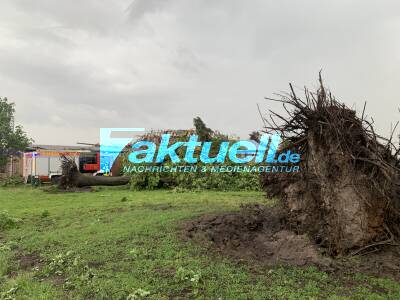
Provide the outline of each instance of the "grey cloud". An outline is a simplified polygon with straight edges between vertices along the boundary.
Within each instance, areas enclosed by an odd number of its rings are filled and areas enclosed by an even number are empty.
[[[166,8],[171,0],[133,0],[129,6],[127,10],[131,19],[136,21],[145,15],[145,14],[150,13],[158,12]]]
[[[123,1],[101,2],[96,0],[76,1],[48,0],[31,1],[29,0],[15,0],[8,2],[13,2],[14,6],[18,9],[18,13],[24,14],[30,19],[36,20],[35,24],[42,28],[51,27],[56,27],[87,31],[93,34],[110,34],[121,18],[116,19],[116,14],[125,12],[128,5],[128,1]]]
[[[255,103],[260,103],[263,109],[278,108],[277,104],[264,101],[263,97],[286,89],[290,80],[300,88],[304,85],[315,86],[318,72],[322,67],[326,83],[338,97],[351,106],[361,107],[366,100],[369,114],[375,118],[378,130],[385,133],[390,129],[390,121],[399,120],[397,88],[400,77],[400,2],[393,0],[382,2],[367,0],[345,0],[326,2],[314,0],[291,1],[195,0],[125,0],[111,1],[3,0],[0,5],[0,96],[7,96],[17,103],[18,118],[39,143],[50,143],[64,139],[65,143],[74,143],[78,139],[95,139],[97,127],[115,126],[119,127],[172,128],[189,127],[194,116],[201,115],[211,127],[243,136],[262,126]]]

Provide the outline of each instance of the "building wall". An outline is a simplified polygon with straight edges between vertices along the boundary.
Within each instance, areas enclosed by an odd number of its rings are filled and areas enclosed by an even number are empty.
[[[23,165],[22,158],[20,157],[10,157],[8,160],[8,161],[4,168],[1,168],[0,171],[1,176],[22,176],[23,170]]]

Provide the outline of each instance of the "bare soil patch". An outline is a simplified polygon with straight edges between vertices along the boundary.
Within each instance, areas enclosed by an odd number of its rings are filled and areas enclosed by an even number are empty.
[[[267,267],[286,265],[303,267],[312,265],[317,267],[321,270],[343,274],[349,274],[361,273],[369,275],[387,276],[400,281],[400,246],[386,246],[382,248],[368,248],[368,252],[361,253],[355,256],[331,257],[328,253],[327,249],[317,244],[314,239],[305,234],[299,233],[285,221],[284,211],[278,207],[268,207],[260,205],[244,206],[240,211],[223,214],[207,215],[185,223],[183,231],[185,237],[209,246],[209,248],[220,253],[234,258],[251,262]]]
[[[41,269],[44,264],[44,262],[42,258],[38,255],[34,253],[29,253],[23,254],[21,253],[17,255],[16,259],[18,260],[19,264],[19,269],[24,271],[29,270],[34,268]]]

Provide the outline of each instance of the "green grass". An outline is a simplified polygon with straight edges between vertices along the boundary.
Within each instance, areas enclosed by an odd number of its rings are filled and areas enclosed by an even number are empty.
[[[283,268],[267,269],[254,265],[235,261],[208,252],[204,246],[182,241],[179,236],[179,225],[181,221],[212,212],[232,211],[238,209],[241,203],[266,202],[262,194],[254,192],[218,192],[176,193],[167,191],[135,192],[129,190],[110,188],[86,193],[50,194],[37,189],[26,187],[0,189],[0,224],[8,224],[0,230],[0,299],[302,299],[400,299],[400,284],[388,279],[369,277],[361,274],[353,278],[339,279],[313,268]],[[34,266],[22,267],[22,257],[35,259]]]

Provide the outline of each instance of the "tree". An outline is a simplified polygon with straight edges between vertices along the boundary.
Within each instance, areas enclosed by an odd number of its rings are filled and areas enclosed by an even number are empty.
[[[14,121],[15,108],[15,104],[11,102],[8,102],[7,98],[0,98],[0,167],[4,166],[7,162],[7,158],[11,155],[15,154],[19,151],[23,151],[32,141],[23,130],[22,126],[19,125],[15,126]]]
[[[80,173],[76,164],[74,160],[70,158],[65,156],[61,156],[62,168],[62,175],[59,182],[59,187],[63,189],[67,189],[79,187],[96,186],[101,186],[99,185],[108,186],[116,186],[128,184],[131,178],[130,176],[118,176],[114,177],[104,176],[90,176],[84,175]]]
[[[200,117],[197,117],[193,119],[193,122],[195,129],[200,141],[204,142],[205,141],[210,141],[213,135],[213,130],[207,127]]]
[[[252,131],[249,135],[249,139],[253,141],[260,142],[261,133],[257,131]]]

